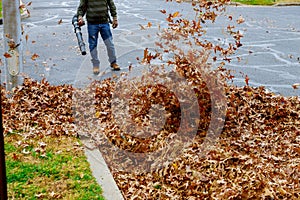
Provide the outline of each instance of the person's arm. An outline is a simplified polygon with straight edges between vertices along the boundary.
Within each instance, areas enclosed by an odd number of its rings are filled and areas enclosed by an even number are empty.
[[[107,0],[107,1],[109,7],[110,13],[113,18],[112,27],[115,28],[118,26],[117,11],[116,7],[113,0]]]
[[[117,18],[117,10],[115,4],[113,0],[107,0],[108,5],[109,7],[110,13],[113,18]]]
[[[82,26],[84,23],[83,18],[86,13],[87,7],[87,5],[86,0],[80,0],[79,6],[78,6],[77,10],[78,22],[79,26]]]

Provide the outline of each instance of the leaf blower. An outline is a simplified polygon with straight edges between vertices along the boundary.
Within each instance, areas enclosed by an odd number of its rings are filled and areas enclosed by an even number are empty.
[[[74,31],[76,35],[78,41],[78,45],[80,49],[82,55],[86,55],[86,50],[84,41],[82,35],[80,26],[78,24],[78,17],[79,16],[75,15],[74,16],[72,19],[72,23],[74,27]]]

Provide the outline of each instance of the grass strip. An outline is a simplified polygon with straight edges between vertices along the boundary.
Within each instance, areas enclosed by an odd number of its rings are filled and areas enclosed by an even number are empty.
[[[234,0],[231,2],[236,2],[247,5],[273,5],[277,2],[273,0]]]
[[[0,19],[2,19],[2,0],[0,0]]]
[[[274,5],[280,3],[288,3],[286,4],[295,3],[300,3],[300,0],[232,0],[232,2],[235,2],[247,5],[258,5],[267,6]]]
[[[31,138],[24,140],[19,133],[11,133],[5,137],[5,146],[6,158],[8,193],[9,199],[24,199],[28,200],[41,199],[62,199],[103,200],[101,187],[97,183],[90,170],[90,166],[86,159],[81,143],[77,138],[68,136],[61,136],[57,137],[49,136],[44,136],[41,138]]]

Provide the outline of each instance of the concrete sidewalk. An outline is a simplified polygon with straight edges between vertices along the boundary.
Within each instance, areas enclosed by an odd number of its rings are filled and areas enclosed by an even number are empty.
[[[122,68],[121,72],[112,72],[109,67],[104,45],[100,43],[99,52],[101,63],[101,71],[106,73],[105,76],[93,76],[89,54],[82,56],[78,50],[76,39],[71,21],[80,0],[59,0],[55,1],[47,0],[32,1],[30,8],[31,17],[23,20],[24,30],[23,48],[24,56],[24,72],[33,78],[39,80],[45,77],[51,84],[72,84],[76,86],[79,82],[87,80],[100,79],[113,76],[128,70],[129,65],[137,62],[136,57],[143,57],[143,48],[155,48],[156,34],[158,25],[162,27],[166,26],[165,16],[159,10],[165,9],[171,12],[178,11],[186,15],[193,16],[190,5],[186,3],[180,4],[170,3],[160,0],[115,0],[119,17],[119,27],[112,31],[118,56],[118,61]],[[300,91],[292,88],[292,84],[300,82],[300,7],[290,6],[286,7],[278,6],[267,7],[229,6],[226,13],[235,16],[242,15],[247,21],[240,26],[244,33],[242,41],[243,47],[232,58],[241,58],[240,62],[233,61],[226,66],[237,72],[234,84],[245,85],[244,79],[239,72],[247,74],[250,78],[249,85],[256,86],[264,85],[269,90],[285,96],[300,96]],[[104,190],[104,195],[108,200],[123,199],[99,151],[92,148],[86,148],[86,154],[92,169],[97,180]],[[225,37],[222,41],[227,41],[229,37],[224,34],[226,16],[224,15],[212,25],[206,25],[207,31],[206,39],[217,41]],[[152,27],[146,30],[141,30],[140,25],[147,25],[148,21],[152,23]],[[87,35],[86,26],[83,26],[81,31],[87,44]],[[0,52],[3,56],[3,36],[0,36],[1,47]],[[35,60],[30,57],[35,53],[40,56]],[[28,41],[25,40],[25,35],[28,35]],[[1,25],[0,30],[3,31]]]
[[[85,154],[89,163],[90,163],[90,167],[92,171],[94,176],[101,187],[103,192],[103,195],[106,200],[120,200],[124,199],[121,192],[118,187],[105,161],[97,147],[91,145],[88,139],[83,139],[81,140],[85,146]]]

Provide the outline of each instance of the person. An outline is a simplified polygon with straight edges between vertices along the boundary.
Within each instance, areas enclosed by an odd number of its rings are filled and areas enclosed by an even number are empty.
[[[85,16],[87,23],[88,37],[89,49],[91,56],[91,60],[93,67],[93,72],[96,76],[100,71],[99,67],[100,65],[100,61],[98,57],[98,53],[97,48],[99,32],[107,50],[108,59],[110,66],[113,70],[121,70],[117,62],[116,53],[113,40],[110,24],[111,23],[113,29],[117,28],[118,24],[117,14],[117,10],[115,4],[113,0],[81,0],[77,9],[78,23],[79,27],[85,24],[83,18]],[[114,20],[111,21],[111,15]]]

